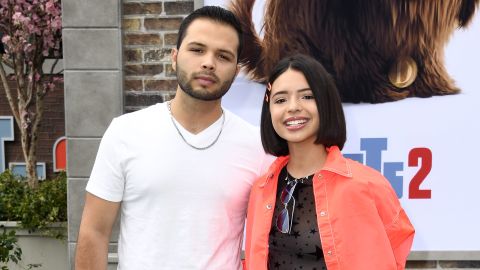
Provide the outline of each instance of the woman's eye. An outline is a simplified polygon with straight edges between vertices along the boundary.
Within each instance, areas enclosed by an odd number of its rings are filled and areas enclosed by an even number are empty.
[[[284,98],[278,98],[274,100],[274,104],[280,104],[286,102],[286,99]]]
[[[306,100],[314,99],[314,96],[312,95],[307,95],[303,96],[303,99],[308,99]]]

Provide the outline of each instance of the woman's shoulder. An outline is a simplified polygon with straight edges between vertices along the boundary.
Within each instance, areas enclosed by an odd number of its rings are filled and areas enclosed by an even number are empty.
[[[262,188],[267,185],[273,181],[275,181],[275,175],[278,175],[280,171],[285,165],[288,161],[288,157],[287,156],[283,156],[281,157],[277,157],[271,164],[266,172],[255,180],[252,188]]]
[[[252,190],[255,189],[262,188],[271,181],[274,180],[273,177],[273,173],[269,170],[261,176],[256,179],[253,184],[252,189]]]
[[[389,181],[379,172],[379,171],[371,167],[350,159],[348,161],[352,171],[352,176],[355,180],[366,181],[370,182],[374,184],[382,184]]]
[[[354,181],[360,181],[367,185],[369,189],[371,194],[379,198],[396,198],[393,200],[398,200],[394,190],[390,183],[390,181],[377,170],[373,168],[352,160],[352,165],[353,177]]]
[[[379,171],[369,166],[354,160],[348,159],[349,162],[351,167],[357,171],[357,172],[370,175],[375,175],[379,173]]]

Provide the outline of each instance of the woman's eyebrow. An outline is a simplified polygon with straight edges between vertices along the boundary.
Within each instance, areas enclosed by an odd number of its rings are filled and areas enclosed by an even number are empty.
[[[273,97],[280,94],[287,94],[288,92],[287,90],[284,90],[276,92],[274,95],[271,96]],[[311,91],[311,88],[309,87],[307,88],[302,88],[294,91],[301,92]]]

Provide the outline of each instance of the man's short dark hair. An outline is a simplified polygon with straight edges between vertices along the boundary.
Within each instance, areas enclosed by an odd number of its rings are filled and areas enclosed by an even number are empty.
[[[243,47],[243,33],[242,28],[240,23],[234,14],[230,11],[218,6],[205,6],[196,10],[187,16],[182,22],[179,29],[177,43],[177,49],[179,49],[184,38],[186,34],[187,30],[190,25],[194,20],[202,18],[207,19],[233,27],[236,31],[239,39],[239,44],[237,50],[237,61],[238,63]]]
[[[318,128],[315,144],[322,144],[326,147],[337,146],[342,149],[346,140],[346,124],[342,104],[336,87],[332,77],[319,62],[311,57],[301,54],[298,54],[281,59],[273,69],[268,81],[271,84],[282,74],[289,69],[301,72],[305,77],[313,93],[317,107],[319,120],[319,130]],[[261,137],[264,150],[268,153],[277,156],[289,155],[287,141],[280,137],[274,129],[269,108],[269,102],[264,98],[262,109],[261,120]],[[266,90],[266,95],[270,98],[270,91]]]

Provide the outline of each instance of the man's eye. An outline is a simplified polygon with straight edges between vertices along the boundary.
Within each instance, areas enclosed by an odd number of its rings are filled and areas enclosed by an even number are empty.
[[[197,48],[191,48],[190,51],[198,53],[200,53],[204,50]]]
[[[231,61],[231,57],[227,55],[221,54],[220,53],[219,58],[226,61]]]

